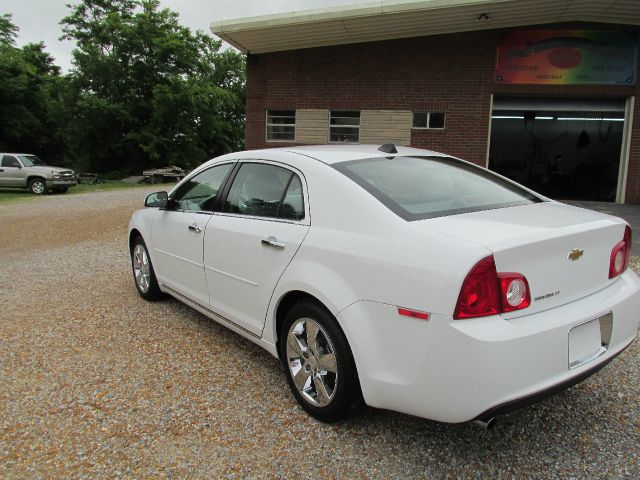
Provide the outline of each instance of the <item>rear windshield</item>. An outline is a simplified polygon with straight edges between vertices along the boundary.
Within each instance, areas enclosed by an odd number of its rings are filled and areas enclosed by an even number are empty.
[[[543,200],[484,169],[451,158],[441,157],[394,157],[392,158],[376,158],[336,163],[334,167],[360,185],[395,213],[409,221],[540,202]]]

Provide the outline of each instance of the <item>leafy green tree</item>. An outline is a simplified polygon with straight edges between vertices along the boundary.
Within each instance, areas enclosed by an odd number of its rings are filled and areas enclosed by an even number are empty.
[[[0,45],[9,46],[14,47],[17,34],[19,30],[17,26],[12,22],[12,15],[8,14],[4,14],[0,16]]]
[[[64,38],[76,41],[68,90],[65,94],[66,102],[74,107],[67,115],[64,138],[73,154],[85,169],[100,172],[138,172],[145,167],[173,165],[192,167],[216,155],[241,148],[244,128],[244,95],[245,67],[244,58],[235,51],[219,51],[221,44],[202,32],[193,32],[179,24],[177,14],[167,9],[160,9],[158,0],[82,0],[62,22]]]
[[[46,52],[43,43],[29,44],[21,48],[14,46],[18,29],[12,22],[10,15],[1,15],[0,20],[0,151],[22,151],[40,154],[44,158],[52,160],[60,160],[63,150],[62,143],[56,134],[58,127],[51,114],[57,103],[58,92],[62,88],[64,81],[60,76],[60,69],[54,63],[54,59]]]

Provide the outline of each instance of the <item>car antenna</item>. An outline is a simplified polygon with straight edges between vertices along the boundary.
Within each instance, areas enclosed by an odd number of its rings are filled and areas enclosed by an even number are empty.
[[[392,143],[387,143],[389,144],[384,144],[378,148],[378,150],[385,153],[394,154],[398,153],[396,146]]]

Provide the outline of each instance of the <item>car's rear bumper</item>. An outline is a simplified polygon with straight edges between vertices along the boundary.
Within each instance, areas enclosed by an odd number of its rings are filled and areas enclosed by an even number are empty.
[[[358,302],[342,311],[338,317],[352,348],[365,400],[371,406],[390,409],[445,422],[460,422],[487,417],[536,400],[572,385],[592,374],[611,360],[632,342],[638,331],[640,312],[640,282],[634,273],[629,270],[608,287],[580,300],[538,313],[508,320],[498,316],[467,320],[454,320],[450,317],[432,314],[428,321],[399,316],[396,306],[372,302]],[[569,369],[569,330],[590,320],[606,316],[610,311],[613,317],[611,332],[606,348],[600,355]],[[420,308],[415,305],[402,305],[411,308]]]
[[[552,386],[540,391],[527,395],[523,397],[510,400],[504,403],[490,408],[475,418],[478,420],[487,420],[493,417],[505,414],[511,411],[528,406],[548,398],[569,388],[583,381],[598,372],[626,349],[632,342],[621,350],[598,363],[592,368],[585,371],[558,384]]]

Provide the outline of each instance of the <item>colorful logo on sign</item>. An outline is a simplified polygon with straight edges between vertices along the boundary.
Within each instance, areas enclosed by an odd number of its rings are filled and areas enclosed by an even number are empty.
[[[637,34],[630,32],[607,32],[601,31],[567,30],[544,31],[532,30],[506,32],[500,39],[498,43],[495,74],[496,81],[500,83],[535,84],[635,84],[636,77],[638,41]]]

